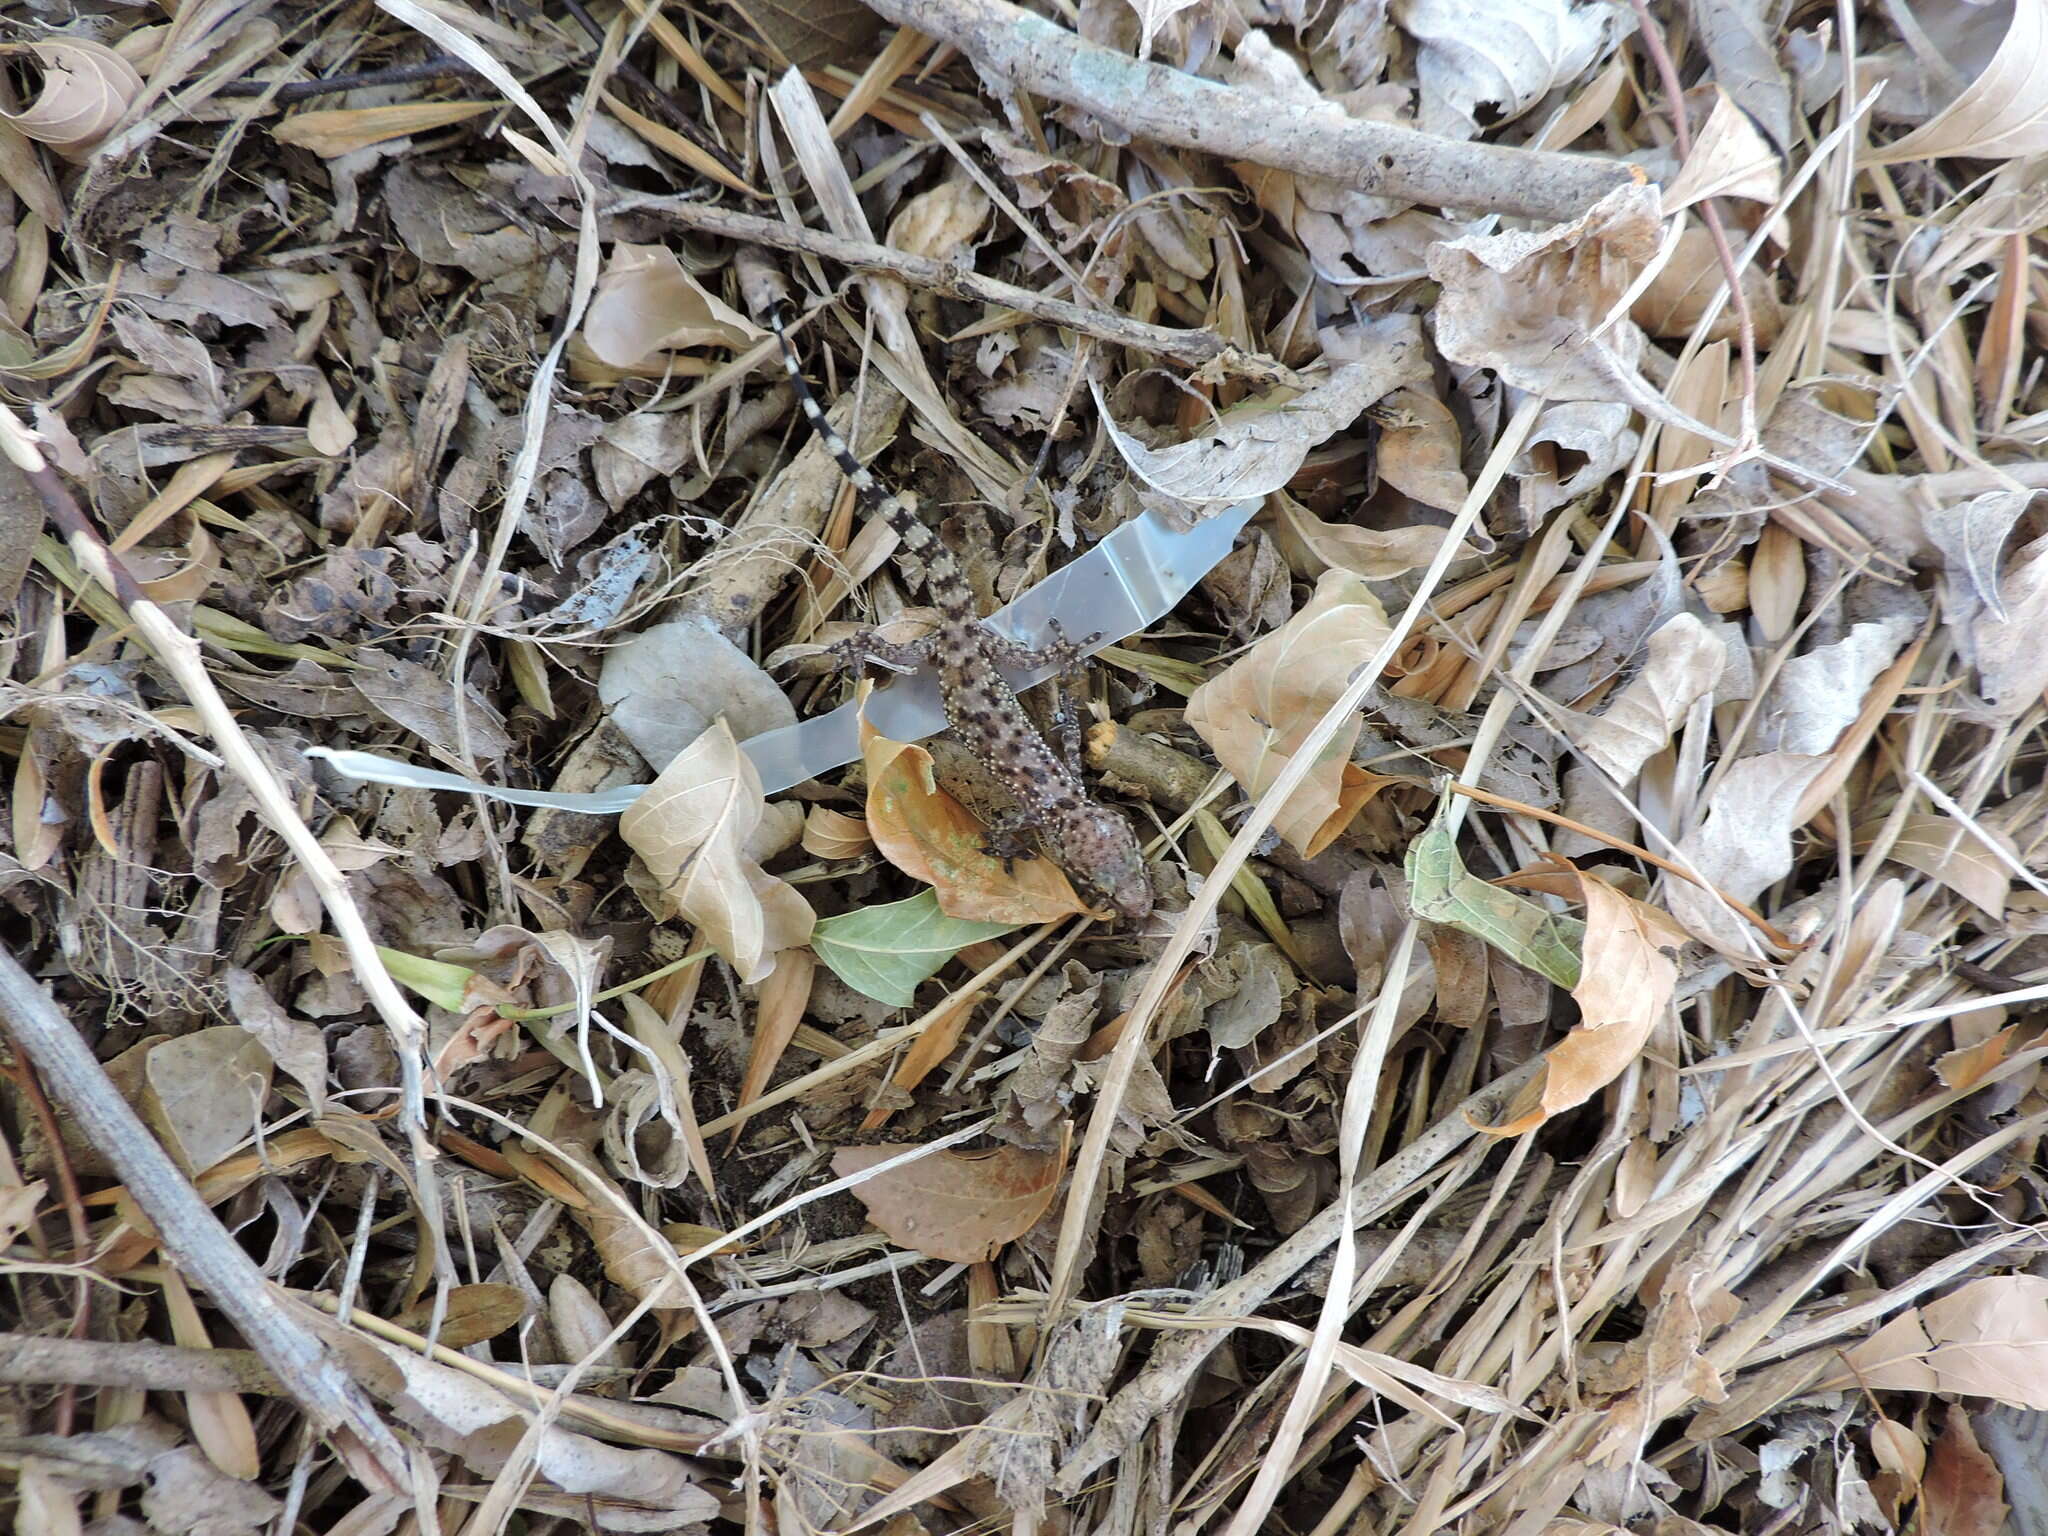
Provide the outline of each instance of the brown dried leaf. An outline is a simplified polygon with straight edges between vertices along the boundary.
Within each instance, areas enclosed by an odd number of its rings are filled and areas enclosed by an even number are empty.
[[[22,136],[43,143],[67,159],[80,160],[118,124],[130,104],[143,92],[143,77],[127,59],[110,47],[88,40],[48,40],[0,48],[0,56],[32,55],[40,66],[44,80],[33,102],[20,113],[0,113]]]
[[[609,265],[598,281],[584,321],[584,338],[596,358],[615,367],[633,367],[657,352],[699,347],[745,348],[766,334],[698,283],[666,247],[633,245],[616,243]]]
[[[529,1308],[524,1291],[515,1285],[500,1283],[474,1283],[455,1286],[447,1292],[445,1308],[436,1340],[443,1347],[460,1350],[492,1338],[523,1321]],[[432,1324],[436,1298],[428,1295],[390,1319],[399,1326],[423,1335]]]
[[[1050,1207],[1064,1169],[1072,1127],[1063,1124],[1058,1149],[1041,1151],[1009,1146],[966,1152],[944,1150],[857,1184],[853,1191],[866,1207],[871,1221],[899,1245],[949,1262],[974,1263],[993,1259],[1003,1245],[1027,1232]],[[842,1148],[833,1158],[833,1172],[843,1178],[915,1149],[902,1144]]]
[[[1819,1385],[1822,1390],[1854,1386],[1870,1389],[1947,1393],[1991,1398],[2017,1407],[2048,1411],[2048,1279],[2030,1275],[2004,1275],[1972,1280],[1943,1298],[1906,1311],[1842,1356],[1842,1367]]]
[[[1264,639],[1217,677],[1201,685],[1188,700],[1186,719],[1250,796],[1257,797],[1276,779],[1304,738],[1391,632],[1379,600],[1350,572],[1332,569],[1323,575],[1310,602],[1285,627]],[[1278,832],[1306,855],[1313,858],[1342,831],[1373,792],[1372,779],[1349,761],[1360,721],[1343,727],[1273,823]]]
[[[199,1030],[154,1046],[144,1063],[144,1113],[165,1144],[190,1173],[207,1170],[254,1132],[271,1079],[272,1063],[262,1044],[240,1026],[228,1025]]]
[[[1927,1536],[2000,1536],[2008,1512],[2004,1497],[2004,1480],[1996,1462],[1980,1447],[1965,1406],[1950,1403],[1943,1432],[1936,1442],[1921,1488],[1920,1529]]]
[[[620,836],[639,854],[678,913],[694,923],[748,984],[767,977],[780,951],[806,945],[816,916],[797,890],[762,869],[752,841],[763,826],[766,806],[758,775],[722,718],[699,737],[620,818]]]
[[[895,742],[863,729],[868,781],[866,825],[879,852],[900,870],[933,886],[941,912],[963,921],[1035,924],[1090,910],[1055,863],[1037,856],[1006,861],[985,852],[990,832],[951,795],[937,787],[930,754],[921,747]]]
[[[1381,478],[1419,503],[1445,511],[1457,510],[1469,493],[1469,483],[1461,467],[1461,435],[1455,415],[1434,390],[1408,384],[1389,393],[1376,412],[1383,422],[1376,463]]]
[[[1669,913],[1627,897],[1593,875],[1580,870],[1577,878],[1586,907],[1580,982],[1572,989],[1581,1011],[1580,1023],[1548,1053],[1543,1070],[1508,1107],[1503,1122],[1485,1129],[1496,1135],[1522,1134],[1584,1101],[1618,1076],[1637,1058],[1674,994],[1678,971],[1674,957],[1688,937]]]

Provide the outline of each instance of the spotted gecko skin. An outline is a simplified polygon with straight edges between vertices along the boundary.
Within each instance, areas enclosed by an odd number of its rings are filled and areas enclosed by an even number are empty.
[[[853,654],[902,672],[934,660],[946,716],[963,742],[1017,803],[1013,817],[992,831],[989,851],[1008,858],[1027,852],[1029,830],[1090,899],[1106,902],[1125,918],[1140,921],[1152,911],[1153,894],[1136,838],[1124,817],[1092,800],[1078,776],[1038,731],[1000,670],[1078,660],[1077,650],[1061,641],[1034,653],[999,636],[981,623],[970,587],[952,552],[904,502],[883,487],[859,460],[833,426],[803,377],[800,360],[787,334],[783,311],[770,315],[802,413],[856,491],[867,514],[882,519],[926,572],[927,592],[940,620],[930,639],[912,646],[896,645],[868,632],[849,644]]]

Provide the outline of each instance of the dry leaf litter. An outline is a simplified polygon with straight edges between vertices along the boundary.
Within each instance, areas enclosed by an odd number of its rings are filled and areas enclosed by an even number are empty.
[[[783,6],[192,1],[166,9],[49,0],[0,15],[0,745],[8,774],[0,1443],[19,1531],[41,1534],[642,1530],[1162,1533],[2042,1531],[2048,1519],[2048,1249],[2043,1248],[2048,896],[2041,735],[2048,684],[2048,278],[2048,0],[1842,7],[1550,0],[1093,0],[1032,16],[994,0]],[[780,300],[832,424],[933,526],[992,611],[1142,513],[1184,529],[1250,498],[1259,516],[1170,616],[1100,652],[1078,700],[1091,785],[1147,842],[1158,905],[1142,924],[1096,920],[1056,864],[984,851],[1001,800],[957,742],[864,740],[859,760],[768,796],[744,744],[851,697],[829,649],[865,626],[911,640],[930,625],[919,580],[804,428],[763,321]],[[310,748],[372,751],[503,788],[575,795],[651,783],[623,816],[346,778]]]

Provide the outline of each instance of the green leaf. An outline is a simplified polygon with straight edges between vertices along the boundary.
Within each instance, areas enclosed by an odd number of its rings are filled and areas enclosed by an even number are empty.
[[[377,951],[394,980],[440,1007],[458,1013],[466,1011],[467,1005],[465,998],[467,983],[475,973],[471,968],[412,955],[377,945]]]
[[[1493,885],[1471,874],[1460,861],[1448,820],[1453,799],[1447,794],[1430,826],[1410,846],[1404,863],[1414,915],[1470,934],[1568,990],[1579,984],[1585,925],[1582,921],[1550,912],[1535,901]]]
[[[909,899],[819,920],[812,935],[816,956],[848,985],[863,994],[898,1007],[911,1007],[917,985],[932,976],[966,945],[1014,931],[1018,924],[966,921],[940,912],[933,892],[928,889]]]

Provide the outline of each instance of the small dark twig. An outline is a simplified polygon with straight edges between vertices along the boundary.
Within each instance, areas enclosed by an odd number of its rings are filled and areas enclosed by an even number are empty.
[[[713,159],[736,180],[744,180],[743,169],[734,157],[714,140],[639,68],[622,57],[615,64],[613,73],[641,94],[657,116]],[[601,47],[607,33],[605,29],[578,0],[563,0],[566,10]]]
[[[358,89],[457,78],[478,78],[476,70],[451,55],[440,54],[418,63],[278,84],[268,80],[252,79],[228,82],[216,94],[231,97],[255,97],[270,93],[272,101],[282,105]]]

